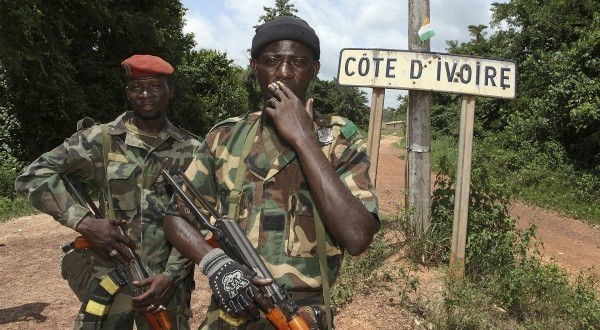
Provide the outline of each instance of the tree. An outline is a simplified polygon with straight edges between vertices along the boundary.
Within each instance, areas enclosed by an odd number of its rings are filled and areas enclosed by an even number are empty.
[[[127,108],[123,87],[121,61],[134,53],[146,53],[159,55],[175,65],[179,64],[182,54],[193,47],[193,36],[182,34],[184,10],[179,1],[156,1],[62,0],[58,1],[26,0],[18,1],[0,0],[0,65],[5,69],[8,97],[14,105],[12,112],[22,126],[15,138],[22,150],[21,159],[29,160],[61,142],[66,132],[74,132],[76,120],[89,116],[98,121],[108,121]]]
[[[341,86],[334,78],[332,81],[316,79],[311,85],[308,91],[308,95],[314,99],[314,105],[316,110],[322,114],[339,115],[347,118],[353,121],[357,126],[368,126],[370,109],[367,105],[368,100],[365,92],[361,91],[356,87]]]
[[[203,136],[215,124],[224,119],[246,113],[250,107],[248,96],[244,83],[246,71],[232,64],[232,61],[227,59],[227,54],[212,50],[201,50],[199,51],[191,51],[184,56],[182,64],[178,66],[176,73],[175,86],[176,95],[171,103],[172,113],[170,117],[173,122],[185,129],[197,135]]]
[[[478,102],[477,121],[484,130],[498,132],[503,131],[525,144],[541,146],[559,144],[567,153],[571,160],[588,169],[600,167],[600,83],[598,79],[600,68],[600,2],[593,0],[572,1],[554,0],[513,0],[507,3],[493,3],[494,12],[490,25],[498,30],[486,39],[485,26],[469,26],[473,39],[467,43],[449,42],[449,52],[515,60],[518,65],[518,98],[511,101],[481,98]],[[450,98],[441,101],[442,106],[454,106],[456,99]]]
[[[264,12],[266,13],[259,18],[259,24],[253,27],[255,28],[259,25],[270,21],[274,19],[279,16],[284,16],[299,17],[295,15],[298,11],[293,4],[289,4],[290,0],[276,0],[274,8],[263,6]]]

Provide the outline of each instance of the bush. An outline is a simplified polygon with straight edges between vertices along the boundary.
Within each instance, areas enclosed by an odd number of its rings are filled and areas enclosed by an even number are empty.
[[[14,196],[14,184],[17,174],[17,172],[15,168],[8,167],[0,165],[0,197],[6,197],[6,198]]]
[[[509,194],[506,186],[497,182],[486,168],[493,162],[480,156],[473,166],[470,192],[465,270],[466,277],[464,283],[449,282],[446,296],[441,309],[431,322],[442,328],[494,328],[503,327],[512,328],[517,324],[526,328],[579,329],[597,329],[600,322],[600,302],[597,297],[598,279],[592,275],[586,277],[581,274],[573,281],[566,272],[555,264],[542,262],[535,242],[535,226],[520,231],[516,226],[516,221],[508,215]],[[429,240],[424,251],[427,260],[438,262],[448,262],[452,231],[454,196],[454,181],[449,174],[452,165],[442,156],[433,197],[431,226],[426,236]]]
[[[19,196],[13,195],[11,198],[0,196],[0,221],[2,221],[21,216],[37,213],[38,211],[32,206],[28,202],[25,198]]]
[[[380,267],[385,259],[389,256],[391,249],[386,243],[384,237],[386,232],[384,223],[381,229],[375,237],[369,248],[360,256],[356,257],[346,256],[344,259],[341,271],[336,283],[332,288],[331,293],[331,302],[338,309],[350,302],[355,294],[359,292],[367,286],[374,282],[369,280],[376,274],[375,270]],[[383,222],[388,220],[382,219]]]

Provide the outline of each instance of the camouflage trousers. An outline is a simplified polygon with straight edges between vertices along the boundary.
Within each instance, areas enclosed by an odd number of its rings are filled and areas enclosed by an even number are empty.
[[[150,329],[142,314],[133,310],[131,303],[131,294],[127,286],[123,286],[116,295],[107,315],[102,321],[102,329],[133,329],[134,323],[137,330]],[[190,329],[189,320],[192,316],[190,303],[191,299],[191,294],[195,285],[192,277],[189,276],[177,286],[171,299],[166,306],[166,310],[174,329]],[[101,277],[108,273],[109,269],[102,267],[95,267],[98,271],[90,281],[90,286],[88,291],[88,295],[96,289],[99,285]],[[84,313],[79,313],[75,320],[73,330],[79,330],[83,329],[83,323]]]
[[[291,296],[299,307],[299,314],[308,322],[311,329],[327,329],[327,324],[325,307],[323,304],[323,297],[321,292],[290,292]],[[261,311],[261,319],[247,322],[239,326],[234,326],[219,317],[220,311],[218,304],[213,297],[207,311],[206,316],[198,330],[269,330],[276,329],[264,315]]]

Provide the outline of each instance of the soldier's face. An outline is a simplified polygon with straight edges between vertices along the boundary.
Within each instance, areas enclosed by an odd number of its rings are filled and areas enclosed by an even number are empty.
[[[289,40],[280,40],[272,43],[264,47],[260,52],[256,59],[252,59],[251,63],[255,75],[259,82],[263,96],[266,100],[272,97],[268,89],[268,85],[273,82],[280,81],[294,92],[297,97],[304,101],[309,84],[318,74],[320,67],[320,62],[314,60],[314,53],[309,47],[300,42]]]
[[[141,119],[146,120],[150,120],[159,118],[165,115],[170,98],[174,95],[174,89],[172,85],[169,85],[166,77],[158,77],[156,78],[129,80],[126,84],[126,94],[135,115]]]

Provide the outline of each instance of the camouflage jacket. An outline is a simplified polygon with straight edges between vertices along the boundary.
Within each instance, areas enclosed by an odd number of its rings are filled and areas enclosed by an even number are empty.
[[[260,255],[279,285],[285,285],[288,290],[303,291],[317,291],[322,286],[317,252],[316,233],[314,222],[313,198],[295,152],[280,141],[274,130],[267,125],[258,128],[252,149],[245,159],[247,169],[241,194],[239,223]],[[216,125],[208,134],[194,162],[186,171],[186,176],[191,179],[197,189],[224,214],[228,214],[229,204],[228,197],[233,186],[248,127],[261,118],[258,112],[224,121]],[[360,199],[368,210],[378,218],[377,199],[374,187],[368,176],[370,161],[366,152],[365,142],[354,124],[346,119],[336,116],[316,116],[313,124],[316,133],[324,133],[319,141],[334,138],[329,144],[322,143],[322,150],[344,183],[356,198]],[[343,251],[327,231],[327,248],[330,282],[334,281],[341,266]],[[179,201],[172,209],[179,208],[179,214],[185,216],[183,201]]]
[[[127,231],[128,236],[140,243],[138,253],[149,274],[163,273],[173,280],[178,282],[188,274],[191,262],[181,256],[166,240],[162,228],[162,219],[172,197],[172,191],[159,176],[154,184],[152,183],[158,174],[158,162],[170,157],[182,164],[189,164],[202,143],[197,138],[167,122],[150,151],[125,126],[124,121],[132,116],[132,112],[126,112],[108,125],[107,133],[110,137],[111,144],[108,157],[105,182],[105,169],[102,132],[100,124],[86,129],[81,129],[65,140],[63,144],[44,154],[28,166],[16,180],[15,190],[26,197],[33,206],[52,216],[63,225],[74,229],[78,223],[89,211],[76,203],[66,191],[63,183],[58,174],[63,172],[68,174],[76,172],[95,181],[102,187],[107,181],[113,202],[116,218],[128,220]]]

